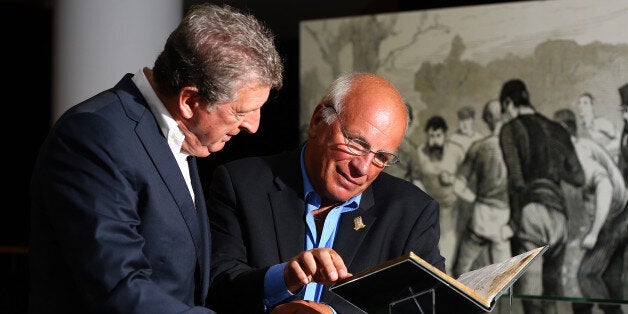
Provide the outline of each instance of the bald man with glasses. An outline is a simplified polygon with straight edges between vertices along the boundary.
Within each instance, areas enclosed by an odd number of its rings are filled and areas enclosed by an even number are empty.
[[[399,160],[396,151],[405,133],[408,121],[408,112],[401,96],[391,83],[379,76],[367,73],[350,73],[337,78],[328,89],[311,117],[307,141],[297,150],[273,156],[248,158],[228,163],[217,168],[210,186],[208,203],[213,243],[210,302],[220,312],[241,313],[356,313],[359,309],[328,290],[331,284],[377,264],[412,251],[441,270],[446,266],[438,248],[439,230],[439,206],[433,199],[412,183],[382,172],[385,167],[394,167]]]

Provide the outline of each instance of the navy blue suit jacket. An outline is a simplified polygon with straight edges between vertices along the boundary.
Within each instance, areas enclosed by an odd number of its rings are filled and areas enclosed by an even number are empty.
[[[304,250],[306,223],[303,185],[299,157],[300,150],[269,157],[254,157],[228,163],[216,168],[209,190],[208,208],[213,242],[210,299],[212,308],[220,312],[231,313],[263,313],[264,277],[266,271],[270,266],[288,261]],[[360,205],[356,210],[342,214],[340,223],[333,247],[343,259],[350,273],[355,273],[411,251],[444,271],[444,260],[438,249],[439,233],[439,206],[432,198],[411,183],[382,172],[363,193]],[[361,311],[326,289],[323,293],[321,301],[330,305],[339,313],[355,313]],[[365,227],[354,231],[354,217],[362,216]]]
[[[99,94],[68,110],[52,128],[42,147],[33,172],[31,187],[31,233],[29,259],[31,278],[30,284],[29,313],[214,313],[203,307],[209,284],[210,238],[205,206],[200,206],[197,212],[179,167],[153,115],[128,73],[115,87]],[[203,204],[203,196],[199,195],[199,204]]]

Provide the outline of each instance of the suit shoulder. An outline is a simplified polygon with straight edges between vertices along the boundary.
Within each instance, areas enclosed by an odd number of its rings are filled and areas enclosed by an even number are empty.
[[[282,152],[282,153],[271,155],[257,156],[245,157],[229,161],[217,167],[219,168],[223,168],[234,176],[250,178],[258,178],[264,176],[271,175],[277,172],[281,167],[287,167],[285,162],[288,157],[288,152]]]
[[[377,179],[372,182],[373,194],[381,197],[384,196],[396,198],[413,198],[416,199],[429,201],[433,199],[424,191],[414,184],[404,179],[399,178],[384,172],[381,172]]]

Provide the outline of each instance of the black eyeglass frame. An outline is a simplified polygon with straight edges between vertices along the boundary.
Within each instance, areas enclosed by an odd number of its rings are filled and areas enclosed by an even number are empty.
[[[369,143],[360,139],[349,137],[343,123],[342,122],[339,114],[335,108],[331,105],[327,105],[326,108],[331,108],[336,116],[342,132],[343,136],[347,142],[346,145],[348,152],[356,156],[364,156],[369,153],[373,153],[375,157],[373,158],[372,163],[381,168],[382,168],[394,165],[400,162],[400,160],[398,156],[392,153],[385,151],[380,150],[378,151],[372,151]]]

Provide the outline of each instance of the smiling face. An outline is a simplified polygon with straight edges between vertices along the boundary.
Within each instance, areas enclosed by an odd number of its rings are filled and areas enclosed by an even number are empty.
[[[323,200],[323,205],[337,204],[363,192],[375,179],[383,169],[373,163],[374,154],[370,152],[361,157],[347,150],[347,142],[338,118],[343,122],[347,137],[358,139],[369,144],[372,152],[383,151],[394,154],[403,137],[407,123],[407,116],[404,104],[401,97],[391,84],[381,78],[370,75],[363,75],[356,78],[352,87],[346,96],[342,110],[329,126],[323,119],[322,110],[334,110],[324,107],[331,104],[319,104],[316,108],[311,120],[305,154],[305,159],[307,174],[312,184]]]
[[[262,105],[267,101],[270,91],[270,86],[244,86],[237,91],[235,101],[217,104],[208,109],[207,102],[197,96],[186,98],[185,103],[190,107],[185,107],[184,111],[189,110],[189,118],[179,124],[186,136],[182,148],[189,153],[201,157],[207,156],[211,153],[221,150],[229,140],[243,130],[249,133],[255,133],[259,126]]]

